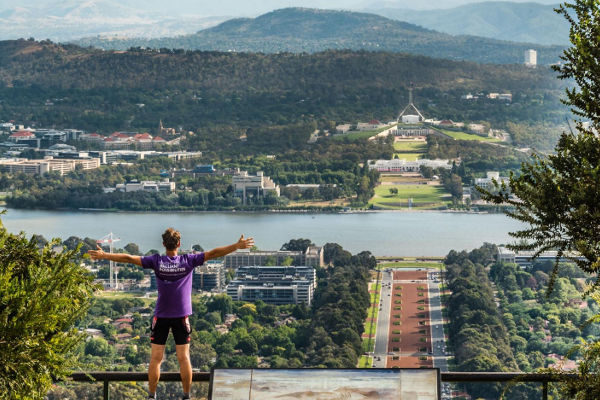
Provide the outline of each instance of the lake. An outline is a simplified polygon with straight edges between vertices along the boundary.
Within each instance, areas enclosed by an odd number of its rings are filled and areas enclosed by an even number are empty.
[[[377,212],[330,214],[290,213],[245,213],[223,212],[173,213],[129,213],[25,210],[8,209],[6,214],[0,218],[9,232],[23,231],[29,235],[36,233],[49,238],[67,238],[71,236],[98,238],[112,232],[122,240],[117,247],[122,247],[131,242],[137,243],[144,252],[153,249],[162,249],[161,233],[168,227],[173,227],[182,233],[182,248],[189,248],[194,244],[200,244],[206,249],[233,243],[243,234],[254,237],[257,246],[264,250],[275,250],[291,239],[308,238],[318,245],[334,241],[353,253],[368,250],[379,256],[445,256],[450,249],[469,250],[480,246],[485,242],[500,244],[514,241],[507,233],[524,227],[520,223],[501,214],[482,214],[439,212]]]

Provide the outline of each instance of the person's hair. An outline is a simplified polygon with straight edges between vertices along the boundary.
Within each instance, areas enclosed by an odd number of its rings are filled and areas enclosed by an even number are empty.
[[[174,250],[178,248],[180,244],[181,234],[176,230],[172,228],[168,228],[162,235],[163,243],[166,249],[170,251]]]

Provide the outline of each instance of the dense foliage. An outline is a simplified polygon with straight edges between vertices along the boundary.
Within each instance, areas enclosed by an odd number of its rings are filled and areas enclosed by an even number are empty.
[[[517,365],[510,347],[510,338],[501,318],[494,300],[493,289],[484,267],[493,260],[495,250],[494,246],[484,246],[480,249],[475,250],[470,253],[451,251],[444,260],[447,269],[446,276],[447,284],[451,294],[447,301],[449,337],[449,343],[454,350],[455,358],[454,362],[456,371],[513,371],[517,369]],[[469,391],[474,397],[493,398],[498,398],[501,390],[498,384],[491,386],[469,385]]]
[[[37,237],[27,240],[23,234],[16,235],[10,234],[0,225],[0,390],[2,398],[21,399],[42,399],[53,383],[53,379],[59,379],[68,375],[75,364],[72,352],[85,337],[73,327],[86,313],[95,287],[92,283],[93,277],[74,260],[78,259],[76,250],[57,251],[53,247],[59,243],[48,243],[39,249]]]
[[[505,187],[499,194],[486,193],[484,197],[497,203],[508,203],[516,208],[509,215],[529,226],[512,234],[522,240],[511,248],[525,250],[534,250],[536,255],[547,250],[558,250],[556,261],[563,256],[569,258],[586,272],[593,273],[600,271],[600,176],[600,138],[597,133],[600,126],[600,108],[597,101],[600,96],[600,69],[597,64],[600,57],[596,51],[600,42],[600,3],[590,0],[581,0],[561,6],[558,10],[571,23],[570,40],[572,45],[562,56],[563,64],[554,67],[561,79],[575,79],[576,85],[566,91],[567,97],[563,102],[572,107],[573,113],[590,121],[589,128],[580,121],[576,124],[576,130],[563,133],[555,149],[556,153],[547,157],[536,157],[531,161],[524,164],[519,177],[512,175],[509,183],[510,191],[516,198],[511,197]],[[577,251],[584,259],[576,257]]]
[[[52,43],[19,40],[0,42],[0,119],[32,123],[46,127],[69,127],[105,132],[116,130],[155,130],[161,117],[165,126],[180,127],[215,139],[222,134],[245,133],[246,129],[282,125],[318,120],[355,123],[360,120],[368,121],[375,117],[383,121],[397,117],[398,111],[407,103],[407,87],[413,82],[416,104],[426,116],[471,121],[489,121],[495,125],[518,121],[557,123],[564,121],[565,110],[559,102],[560,85],[545,68],[532,69],[517,65],[497,65],[441,60],[404,54],[377,52],[328,51],[314,54],[264,54],[143,50],[122,52],[102,51]],[[513,94],[513,103],[484,99],[487,92],[507,92]],[[480,101],[460,101],[460,95],[483,92]]]
[[[579,353],[574,350],[581,340],[599,336],[600,330],[596,324],[585,324],[598,310],[597,303],[589,299],[582,302],[581,291],[589,277],[573,264],[561,264],[553,290],[547,295],[552,262],[536,263],[524,270],[515,264],[495,262],[495,246],[486,245],[469,253],[451,251],[446,258],[448,287],[451,291],[447,304],[449,319],[449,342],[455,352],[455,360],[453,368],[459,371],[513,371],[534,372],[546,367],[573,368],[572,361]],[[516,385],[504,393],[507,400],[536,398],[541,396],[538,385]],[[500,387],[488,392],[489,386],[467,385],[470,394],[488,399],[499,399]]]

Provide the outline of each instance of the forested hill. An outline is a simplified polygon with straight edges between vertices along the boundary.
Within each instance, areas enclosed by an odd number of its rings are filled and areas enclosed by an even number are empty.
[[[538,50],[538,64],[549,64],[557,62],[562,48],[558,46],[545,46],[503,41],[473,36],[454,36],[422,28],[418,26],[372,14],[342,11],[296,8],[286,8],[267,13],[253,19],[242,18],[229,20],[215,27],[200,31],[195,34],[168,38],[152,39],[105,39],[97,37],[78,40],[76,44],[107,49],[127,49],[131,47],[168,48],[246,52],[317,52],[332,49],[345,49],[379,51],[402,52],[455,60],[467,60],[486,63],[523,63],[524,50],[534,48]]]
[[[500,121],[539,119],[560,119],[556,113],[564,109],[559,103],[560,83],[547,68],[531,69],[516,65],[485,65],[467,62],[455,62],[397,53],[334,51],[312,54],[266,54],[138,50],[134,51],[104,51],[46,42],[18,40],[0,42],[0,120],[34,121],[43,126],[75,126],[86,129],[100,130],[155,127],[161,117],[165,123],[195,129],[207,123],[236,122],[285,123],[305,118],[326,118],[336,121],[378,117],[382,119],[395,117],[407,101],[407,87],[413,83],[417,104],[423,111],[440,118]],[[477,91],[514,93],[512,107],[498,103],[466,104],[459,101],[462,94]]]

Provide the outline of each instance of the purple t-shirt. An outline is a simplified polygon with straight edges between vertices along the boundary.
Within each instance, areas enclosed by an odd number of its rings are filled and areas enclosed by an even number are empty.
[[[187,316],[192,314],[191,296],[193,275],[194,268],[203,264],[205,257],[204,252],[197,254],[187,254],[171,257],[164,255],[155,254],[151,256],[143,257],[141,260],[143,269],[153,269],[155,273],[158,291],[158,297],[155,310],[155,316],[161,318],[177,318]]]

